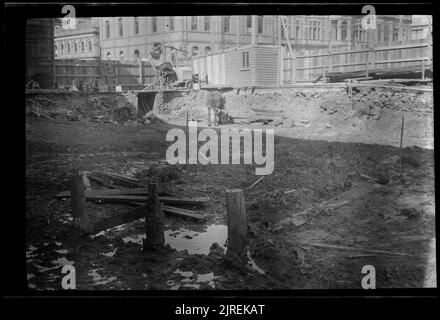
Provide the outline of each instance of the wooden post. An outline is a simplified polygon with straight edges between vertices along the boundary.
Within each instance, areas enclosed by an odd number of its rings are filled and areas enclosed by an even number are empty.
[[[84,231],[89,231],[90,229],[86,205],[86,199],[84,182],[82,173],[77,173],[72,175],[71,190],[71,198],[72,212],[74,220],[74,225],[78,227]]]
[[[400,142],[400,176],[402,179],[402,165],[403,149],[403,140],[404,124],[404,117],[402,117],[401,133]]]
[[[186,157],[185,164],[188,164],[189,162],[189,128],[189,111],[187,108],[186,113]]]
[[[295,49],[293,49],[292,64],[292,82],[295,83],[296,83],[296,53]]]
[[[232,189],[226,191],[227,201],[228,239],[227,252],[227,256],[235,256],[239,258],[243,263],[247,261],[246,254],[247,237],[246,236],[247,230],[245,206],[245,202],[243,192],[241,189]]]
[[[160,202],[159,203],[157,183],[150,183],[148,188],[149,194],[149,201],[146,207],[146,218],[145,225],[146,235],[146,239],[144,242],[144,250],[159,250],[164,247],[165,242],[163,228],[164,230],[164,217]]]

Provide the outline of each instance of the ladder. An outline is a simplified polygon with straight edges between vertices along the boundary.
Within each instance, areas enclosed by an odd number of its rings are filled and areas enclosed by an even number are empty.
[[[114,89],[117,84],[116,77],[111,64],[109,62],[101,61],[101,71],[102,69],[104,76],[105,74],[106,83]]]

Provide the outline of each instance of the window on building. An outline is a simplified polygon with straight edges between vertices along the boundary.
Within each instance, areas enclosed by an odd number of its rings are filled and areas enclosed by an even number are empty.
[[[223,32],[225,33],[229,33],[230,31],[230,16],[224,16],[223,19]]]
[[[135,49],[134,54],[135,61],[136,59],[137,61],[140,57],[140,54],[138,49]]]
[[[244,68],[248,68],[249,66],[249,52],[242,52],[242,67]]]
[[[83,40],[81,43],[81,52],[84,53],[85,51],[85,44]]]
[[[394,26],[393,29],[393,40],[391,41],[395,42],[399,41],[399,30],[398,28]]]
[[[300,33],[301,31],[300,27],[300,23],[298,20],[296,23],[296,29],[295,33],[296,39],[300,39],[301,35]]]
[[[152,19],[152,31],[153,33],[157,32],[157,17],[153,16]]]
[[[247,32],[250,33],[252,32],[252,16],[250,15],[248,15],[246,21]]]
[[[258,28],[258,34],[263,34],[263,16],[258,16],[258,24],[257,22]]]
[[[198,48],[197,46],[193,46],[191,51],[192,55],[193,56],[197,56],[198,54]]]
[[[196,16],[192,16],[191,19],[191,30],[198,30],[198,17]]]
[[[122,37],[123,35],[123,27],[122,18],[119,18],[118,20],[119,36]]]
[[[206,55],[207,54],[210,54],[211,52],[211,48],[208,46],[207,46],[204,51]]]
[[[56,54],[58,51],[58,46],[55,44],[54,49]]]
[[[348,32],[347,27],[347,22],[345,21],[344,20],[341,24],[341,40],[347,40],[347,36]]]
[[[388,42],[389,40],[389,27],[387,26],[385,26],[384,31],[384,42]]]
[[[107,59],[111,59],[111,52],[107,52],[106,57]]]
[[[134,34],[137,35],[139,34],[139,21],[137,17],[134,17]]]
[[[67,52],[69,55],[71,51],[71,47],[70,43],[67,43]]]
[[[169,20],[169,29],[172,31],[174,31],[174,18],[172,15]]]
[[[64,46],[62,43],[60,46],[60,51],[62,55],[64,52]]]
[[[74,44],[74,53],[77,53],[78,51],[78,46],[76,42]]]
[[[106,21],[105,22],[105,30],[106,38],[110,38],[110,24],[108,20]]]
[[[205,16],[204,21],[204,31],[210,31],[211,17],[209,16]]]
[[[88,42],[88,51],[91,52],[93,48],[92,42],[90,39]]]
[[[337,36],[338,22],[336,21],[331,21],[331,30],[330,28],[331,34],[331,40],[337,40]]]
[[[124,52],[121,50],[119,53],[119,59],[120,61],[124,61],[125,57]]]

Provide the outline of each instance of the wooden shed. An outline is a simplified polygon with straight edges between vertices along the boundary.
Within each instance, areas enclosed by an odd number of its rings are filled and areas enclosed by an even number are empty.
[[[193,57],[192,62],[192,68],[193,74],[198,74],[201,81],[211,85],[242,87],[253,86],[280,86],[280,64],[281,46],[259,44],[257,45],[249,45],[237,48],[228,49],[210,54]]]

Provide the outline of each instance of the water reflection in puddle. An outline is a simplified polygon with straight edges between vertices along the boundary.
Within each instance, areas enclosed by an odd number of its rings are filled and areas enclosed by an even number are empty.
[[[178,230],[169,230],[165,231],[165,243],[170,245],[174,249],[178,251],[187,250],[189,254],[209,254],[209,250],[213,243],[218,243],[220,247],[225,248],[225,243],[227,239],[227,225],[211,225],[203,232],[196,232],[188,229],[182,228]]]

